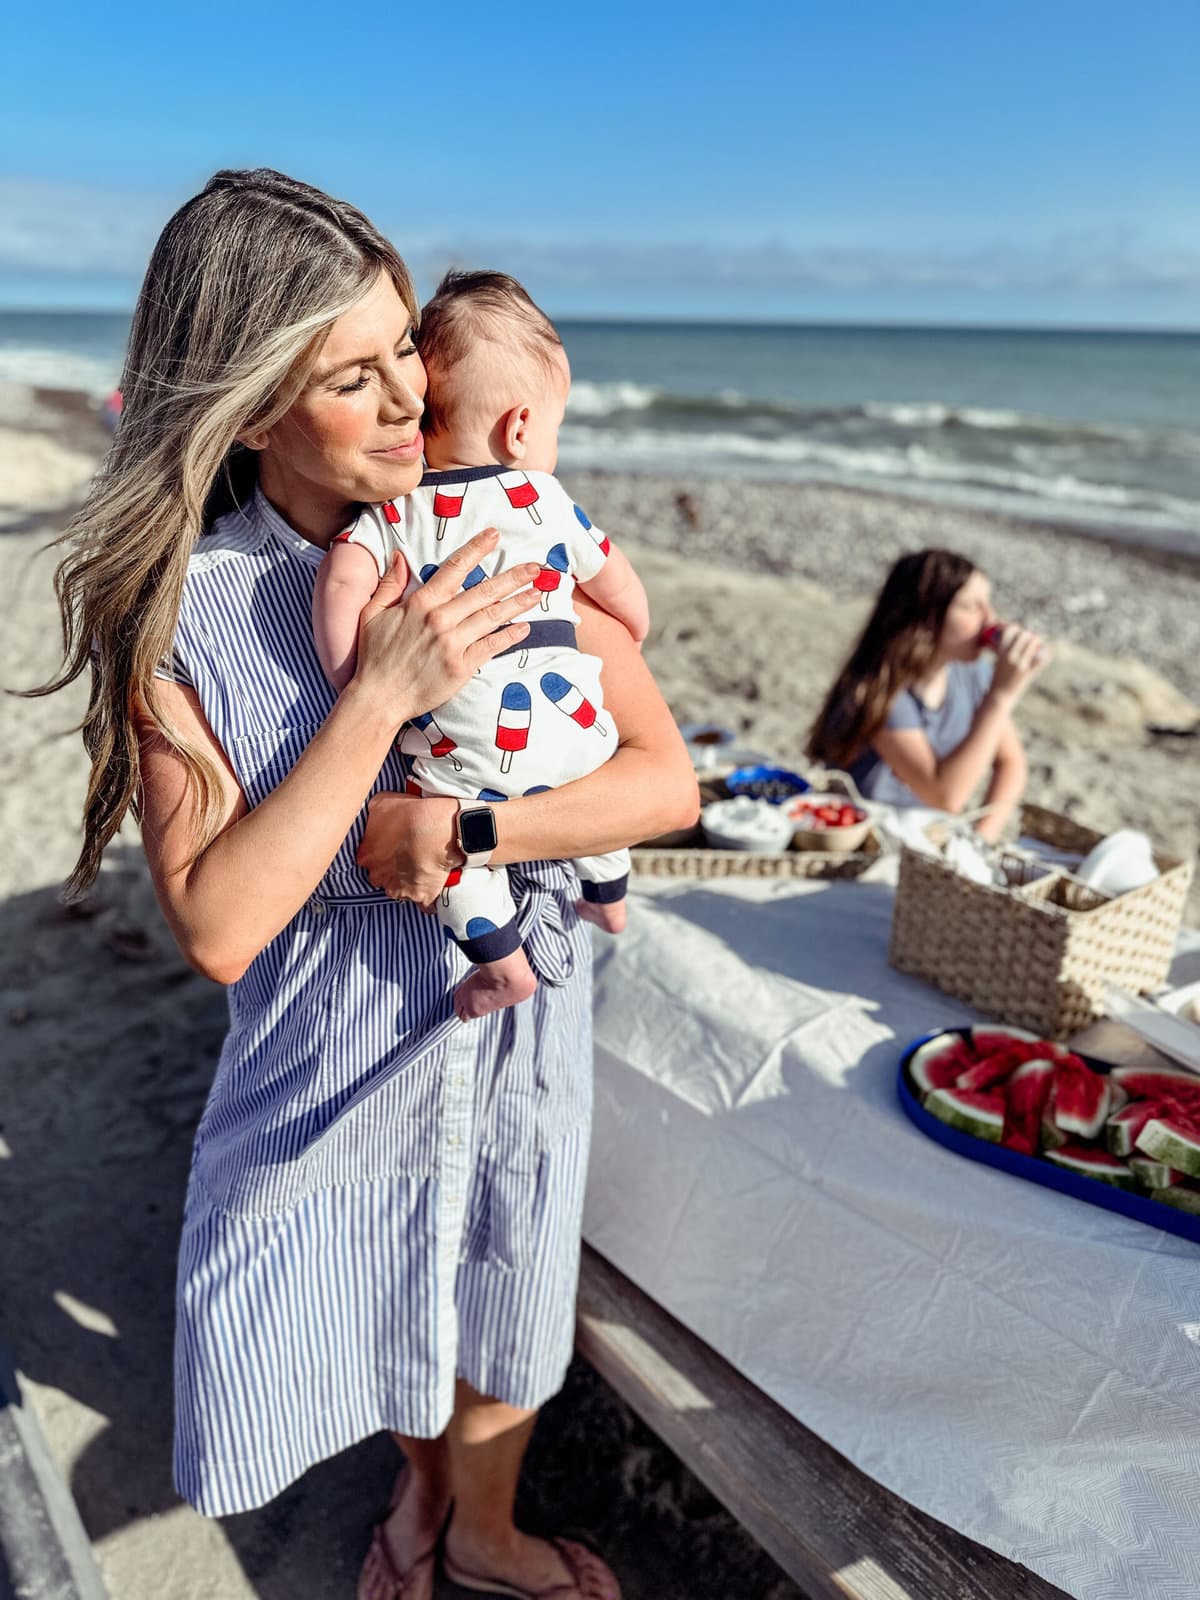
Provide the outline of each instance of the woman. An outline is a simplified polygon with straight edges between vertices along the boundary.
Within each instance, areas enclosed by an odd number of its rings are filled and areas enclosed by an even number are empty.
[[[861,636],[830,691],[809,735],[808,754],[829,767],[850,772],[863,796],[896,806],[923,805],[954,813],[963,812],[986,773],[985,814],[976,829],[985,840],[996,841],[1024,792],[1028,766],[1011,714],[1024,691],[1050,655],[1041,637],[1013,623],[1002,626],[993,657],[984,658],[983,636],[996,621],[988,579],[965,558],[947,550],[929,549],[900,558],[891,569]]]
[[[386,578],[362,616],[356,675],[339,697],[326,684],[309,637],[311,586],[323,552],[356,503],[403,496],[420,480],[423,370],[412,340],[417,304],[402,259],[355,209],[273,172],[220,173],[168,223],[154,253],[131,330],[121,423],[104,469],[72,529],[58,581],[69,648],[61,683],[93,670],[85,736],[93,764],[75,892],[85,889],[126,809],[136,804],[158,899],[186,957],[229,989],[230,1027],[197,1136],[184,1214],[177,1297],[175,1462],[179,1491],[210,1516],[260,1506],[313,1463],[386,1426],[408,1461],[359,1579],[363,1600],[432,1595],[435,1546],[465,1586],[519,1595],[618,1597],[611,1571],[581,1546],[526,1538],[511,1521],[517,1474],[538,1406],[559,1387],[569,1358],[590,1105],[590,943],[570,908],[578,888],[561,858],[610,850],[694,818],[694,780],[672,721],[625,630],[598,612],[585,616],[580,645],[605,659],[604,691],[623,739],[616,757],[584,781],[498,808],[497,864],[533,863],[514,871],[528,950],[543,980],[534,1001],[463,1027],[452,1016],[453,965],[435,918],[421,915],[456,863],[455,801],[406,799],[394,744],[401,723],[446,699],[487,658],[524,637],[533,566],[460,589],[496,536],[480,534],[405,604]]]

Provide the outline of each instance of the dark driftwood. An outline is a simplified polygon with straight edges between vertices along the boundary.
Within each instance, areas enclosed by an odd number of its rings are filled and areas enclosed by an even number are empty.
[[[584,1247],[579,1296],[577,1345],[580,1352],[813,1600],[1053,1600],[1066,1600],[1063,1591],[939,1523],[883,1488],[789,1415],[590,1248]]]

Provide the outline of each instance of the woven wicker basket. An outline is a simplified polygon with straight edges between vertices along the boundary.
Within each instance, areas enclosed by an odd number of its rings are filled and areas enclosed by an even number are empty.
[[[871,829],[855,852],[840,852],[795,848],[778,853],[755,852],[708,848],[703,830],[698,825],[647,841],[631,850],[632,871],[636,874],[666,877],[707,878],[742,876],[811,879],[855,879],[879,861],[884,852],[878,835]],[[701,803],[728,798],[731,793],[721,778],[706,774],[698,783]]]
[[[1104,1014],[1104,991],[1110,982],[1139,993],[1160,987],[1166,978],[1191,878],[1191,864],[1156,852],[1159,876],[1146,886],[1109,899],[1057,871],[1013,889],[971,883],[942,861],[904,847],[893,915],[889,959],[897,969],[920,977],[983,1012],[1047,1038],[1066,1039]],[[1024,806],[1021,815],[1021,833],[1063,850],[1086,853],[1104,836],[1043,807]]]
[[[776,854],[705,848],[702,834],[697,829],[695,845],[682,844],[677,847],[637,846],[631,851],[632,871],[637,874],[671,877],[709,878],[735,876],[774,877],[810,879],[855,879],[881,859],[882,849],[877,836],[871,832],[857,852],[841,852],[795,849]]]

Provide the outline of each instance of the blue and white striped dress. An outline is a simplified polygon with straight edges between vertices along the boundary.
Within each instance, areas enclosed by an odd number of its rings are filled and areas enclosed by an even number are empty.
[[[589,932],[572,911],[579,884],[568,864],[539,862],[512,872],[528,952],[541,980],[534,1000],[464,1026],[454,1019],[449,995],[465,970],[436,920],[373,890],[353,859],[365,818],[361,817],[310,900],[229,991],[230,1027],[196,1137],[182,1232],[177,1294],[175,1475],[180,1494],[210,1516],[241,1512],[265,1503],[314,1463],[381,1429],[435,1437],[451,1417],[456,1375],[509,1404],[535,1408],[560,1386],[572,1348],[581,1210],[591,1112],[591,988]],[[192,685],[252,807],[284,779],[334,701],[311,642],[310,595],[322,552],[295,533],[261,495],[200,538],[188,575],[175,643],[174,677]],[[399,757],[391,757],[376,788],[403,788]]]

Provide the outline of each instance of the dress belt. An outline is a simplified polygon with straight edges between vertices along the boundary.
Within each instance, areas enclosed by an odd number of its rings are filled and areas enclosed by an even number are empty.
[[[548,863],[533,862],[507,868],[517,913],[518,929],[532,965],[542,981],[555,988],[567,984],[575,969],[575,954],[563,922],[552,876],[555,867]],[[399,1073],[404,1071],[451,1036],[463,1024],[454,1011],[450,992],[440,997],[424,1021],[415,1040],[384,1061],[346,1101],[304,1153],[305,1159],[318,1150],[340,1129],[344,1119]],[[365,895],[360,898],[326,898],[322,904],[368,904],[387,900],[382,895]]]

